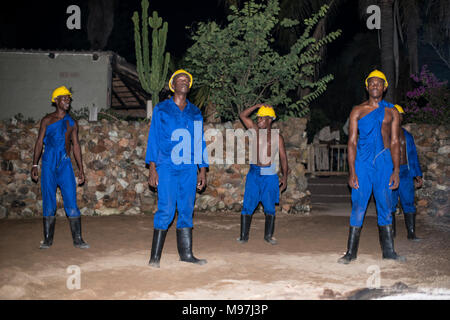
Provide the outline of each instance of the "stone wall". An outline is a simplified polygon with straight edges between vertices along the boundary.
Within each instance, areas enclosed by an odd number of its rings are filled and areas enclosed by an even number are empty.
[[[149,124],[145,122],[134,122],[102,120],[91,124],[85,120],[79,120],[79,137],[82,149],[86,180],[83,186],[77,187],[77,197],[78,205],[83,215],[138,214],[153,214],[156,210],[157,196],[147,185],[148,171],[144,162]],[[0,190],[0,218],[16,218],[42,215],[42,202],[40,184],[32,181],[30,177],[33,151],[39,128],[39,123],[18,122],[14,120],[0,121],[0,159],[1,163]],[[279,129],[285,139],[290,170],[287,191],[283,193],[277,210],[281,212],[309,214],[310,208],[310,197],[305,176],[304,164],[307,160],[306,143],[306,119],[291,119],[285,122],[276,121],[274,127]],[[225,210],[240,211],[242,206],[245,178],[249,168],[248,164],[211,165],[207,174],[208,186],[201,194],[197,194],[196,211],[212,211]],[[225,129],[242,128],[241,122],[222,124],[206,124],[204,129],[217,128],[226,138]],[[59,190],[57,196],[57,216],[64,216],[63,202]],[[77,174],[76,162],[72,160],[73,166]]]
[[[422,188],[416,191],[417,208],[419,213],[424,212],[433,217],[441,217],[443,216],[450,217],[450,203],[448,199],[450,187],[450,126],[445,126],[409,124],[404,126],[414,137],[423,174],[424,184]]]

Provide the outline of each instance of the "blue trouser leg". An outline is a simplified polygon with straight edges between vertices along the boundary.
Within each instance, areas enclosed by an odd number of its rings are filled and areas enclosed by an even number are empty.
[[[56,194],[57,186],[56,175],[55,171],[51,169],[51,164],[47,163],[43,161],[42,163],[41,184],[41,189],[43,204],[43,217],[50,216],[54,216],[56,212]]]
[[[383,226],[388,225],[392,223],[392,217],[391,213],[392,207],[392,191],[389,187],[389,181],[392,174],[393,168],[391,156],[389,149],[386,149],[377,156],[373,163],[363,163],[355,162],[355,168],[359,183],[359,189],[352,189],[352,212],[349,224],[353,227],[361,227],[363,223],[364,217],[371,194],[373,192],[376,204],[378,220],[378,225]]]
[[[393,171],[393,167],[391,155],[389,149],[385,149],[375,160],[375,164],[376,172],[374,179],[373,190],[376,204],[378,221],[378,225],[381,226],[392,225],[392,214],[391,210],[392,206],[392,189],[389,188],[389,181]]]
[[[391,208],[391,212],[394,213],[396,212],[397,208],[397,206],[399,198],[399,193],[400,185],[399,188],[394,190],[392,190]],[[401,182],[400,183],[401,185]]]
[[[54,216],[56,211],[56,195],[57,187],[59,186],[62,194],[65,211],[68,217],[77,217],[81,214],[77,205],[76,190],[76,182],[70,158],[67,157],[59,162],[57,168],[53,168],[52,164],[46,162],[42,162],[42,166],[41,189],[43,201],[43,216]]]
[[[355,172],[358,178],[359,188],[357,189],[352,188],[351,198],[352,200],[352,210],[350,218],[350,227],[361,227],[363,224],[365,214],[367,207],[372,191],[372,181],[374,170],[372,167],[359,162],[355,162]]]
[[[263,205],[265,213],[271,215],[275,215],[276,210],[275,209],[275,204],[279,202],[279,182],[278,177],[275,173],[275,175],[271,175],[261,176],[261,201]]]
[[[174,218],[176,209],[178,210],[177,228],[193,228],[193,222],[192,218],[195,201],[196,192],[197,174],[196,166],[187,166],[182,169],[175,169],[168,166],[162,165],[156,168],[159,179],[157,188],[158,192],[158,209],[154,217],[154,229],[167,230]]]
[[[178,210],[177,227],[178,229],[185,228],[193,228],[193,214],[196,194],[197,176],[197,170],[196,166],[190,166],[179,173],[178,179],[179,183],[178,185],[177,210]]]
[[[81,214],[77,205],[76,188],[76,182],[75,177],[70,158],[67,158],[61,161],[57,169],[57,178],[56,176],[57,183],[60,188],[63,199],[65,211],[68,217],[79,217]]]
[[[174,217],[176,208],[177,187],[178,183],[178,179],[172,173],[170,167],[166,166],[157,167],[158,179],[158,184],[157,188],[158,196],[158,209],[154,217],[154,229],[167,230]]]
[[[400,183],[398,191],[400,198],[400,202],[402,206],[404,213],[416,213],[416,208],[414,203],[415,191],[414,182],[413,178],[409,174],[409,170],[401,168],[400,173]]]
[[[275,215],[275,204],[279,202],[279,182],[277,174],[265,174],[260,167],[251,166],[246,178],[243,208],[241,214],[252,215],[260,202],[262,202],[265,214]]]
[[[244,194],[243,208],[241,214],[246,215],[252,215],[254,211],[258,205],[260,201],[260,185],[258,184],[256,172],[255,170],[250,169],[246,177],[245,189]]]

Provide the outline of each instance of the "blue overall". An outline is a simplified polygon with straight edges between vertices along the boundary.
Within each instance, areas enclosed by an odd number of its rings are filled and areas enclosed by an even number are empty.
[[[407,130],[403,129],[404,134],[406,142],[406,146],[407,164],[401,165],[400,168],[400,181],[399,188],[392,191],[392,212],[395,212],[399,197],[400,197],[400,202],[403,209],[404,213],[416,213],[416,208],[414,202],[415,192],[414,181],[414,177],[421,177],[422,173],[419,162],[416,148],[413,137]]]
[[[391,208],[391,203],[392,191],[389,187],[389,182],[393,169],[393,164],[390,149],[384,147],[381,129],[385,113],[385,108],[391,108],[394,106],[382,100],[379,104],[379,107],[358,120],[359,139],[357,145],[357,150],[355,162],[355,169],[359,184],[359,189],[352,188],[352,210],[350,220],[350,225],[354,227],[361,227],[363,223],[364,217],[370,197],[373,191],[376,204],[378,220],[378,226],[390,225],[392,223]]]
[[[145,161],[148,164],[154,161],[159,180],[157,188],[158,196],[158,209],[154,217],[154,229],[167,230],[174,218],[176,209],[178,211],[177,228],[193,228],[193,213],[195,201],[197,180],[197,168],[208,167],[208,160],[203,129],[203,118],[199,109],[188,101],[182,112],[171,98],[156,105],[152,115],[152,119],[149,131]]]
[[[265,214],[275,215],[275,204],[279,202],[279,180],[274,165],[263,167],[251,164],[250,169],[246,177],[243,207],[241,214],[246,215],[252,215],[259,203],[262,202]]]
[[[76,182],[70,157],[67,154],[65,144],[65,138],[68,126],[72,127],[75,121],[67,114],[64,118],[47,126],[43,142],[45,147],[42,159],[42,167],[41,188],[43,203],[43,216],[54,216],[56,211],[56,193],[58,185],[63,198],[65,213],[70,217],[80,217],[80,212],[77,205],[76,190]]]

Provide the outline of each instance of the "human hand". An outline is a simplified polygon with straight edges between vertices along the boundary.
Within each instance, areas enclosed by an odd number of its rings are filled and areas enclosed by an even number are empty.
[[[85,181],[85,178],[84,171],[82,170],[78,172],[78,185],[82,185]]]
[[[414,178],[415,182],[415,187],[417,188],[421,188],[423,185],[423,181],[422,177],[418,176]]]
[[[201,169],[199,175],[198,173],[197,182],[197,190],[200,191],[206,186],[206,171],[205,169]]]
[[[280,187],[280,193],[281,193],[286,190],[287,186],[287,177],[284,177],[284,175],[281,179],[279,187]]]
[[[358,178],[356,174],[350,174],[348,182],[348,185],[353,189],[359,189],[359,183]]]
[[[149,174],[148,183],[151,187],[156,188],[158,185],[159,181],[159,177],[155,167],[151,165],[149,170]]]
[[[39,176],[38,167],[32,167],[31,172],[31,177],[33,181],[37,182]]]
[[[399,185],[400,178],[399,177],[399,173],[394,171],[391,176],[389,182],[389,189],[394,190],[392,189],[397,189]]]

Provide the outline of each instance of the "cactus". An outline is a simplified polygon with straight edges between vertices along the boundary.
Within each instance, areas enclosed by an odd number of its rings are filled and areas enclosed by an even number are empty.
[[[158,17],[158,12],[153,12],[152,17],[148,18],[148,9],[149,5],[148,0],[142,0],[142,35],[139,24],[139,16],[137,12],[134,12],[132,19],[134,27],[136,58],[137,70],[140,82],[144,90],[152,95],[152,104],[155,106],[159,101],[159,94],[162,90],[166,82],[170,57],[170,53],[164,53],[166,44],[168,26],[167,22],[163,22],[161,17]],[[150,61],[148,34],[149,24],[152,29],[152,39],[151,66]]]

